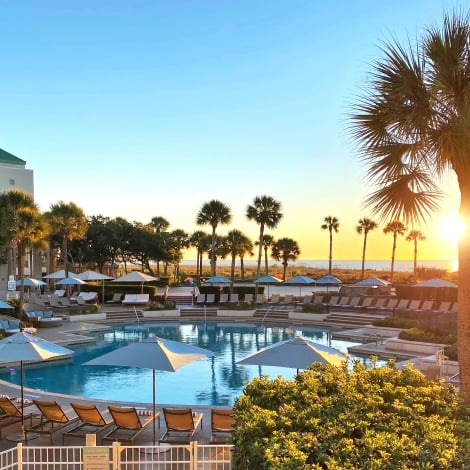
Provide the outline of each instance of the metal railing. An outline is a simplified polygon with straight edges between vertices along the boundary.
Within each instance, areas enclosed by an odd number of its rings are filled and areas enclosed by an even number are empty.
[[[116,442],[111,446],[25,446],[20,442],[16,447],[0,453],[0,470],[55,470],[59,468],[63,470],[82,470],[88,468],[108,468],[112,470],[142,470],[150,468],[156,470],[197,470],[204,469],[231,470],[231,455],[233,446],[225,444],[211,444],[203,445],[196,442],[178,445],[134,446],[124,446]]]

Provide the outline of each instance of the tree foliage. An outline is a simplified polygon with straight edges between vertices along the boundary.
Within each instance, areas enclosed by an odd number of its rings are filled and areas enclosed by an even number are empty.
[[[234,405],[236,422],[232,440],[236,448],[233,461],[234,469],[375,469],[379,470],[414,469],[453,469],[468,468],[469,460],[468,438],[470,430],[467,423],[469,415],[454,387],[443,383],[430,381],[410,366],[399,371],[391,361],[387,366],[367,368],[357,361],[351,369],[316,363],[309,369],[297,375],[294,380],[286,380],[280,377],[271,380],[264,376],[252,379]]]

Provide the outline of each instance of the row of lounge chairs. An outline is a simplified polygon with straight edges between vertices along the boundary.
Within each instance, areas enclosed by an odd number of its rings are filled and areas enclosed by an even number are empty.
[[[371,296],[361,297],[333,296],[328,300],[319,302],[330,308],[338,308],[355,309],[365,311],[398,311],[421,312],[432,312],[449,313],[456,312],[457,306],[457,302],[443,301],[437,306],[433,300],[409,299],[401,299],[394,297],[385,297]]]
[[[160,428],[160,412],[153,415],[152,411],[142,410],[141,412],[134,407],[127,407],[107,406],[111,419],[106,419],[95,404],[70,403],[75,415],[70,417],[56,401],[49,401],[33,400],[31,404],[35,405],[39,413],[31,412],[23,416],[21,410],[11,398],[4,396],[0,396],[0,439],[2,435],[2,429],[13,424],[25,423],[25,441],[31,438],[31,434],[44,434],[49,436],[51,445],[53,445],[53,436],[60,431],[64,431],[62,435],[62,445],[69,438],[85,438],[87,434],[94,434],[101,439],[102,443],[117,441],[131,443],[157,420]],[[158,441],[172,443],[186,443],[192,440],[197,431],[202,428],[203,413],[194,413],[190,408],[172,408],[164,407],[163,411],[166,427],[165,431]],[[233,428],[234,418],[230,409],[220,409],[212,408],[211,413],[211,440],[219,443],[221,438],[226,440]]]

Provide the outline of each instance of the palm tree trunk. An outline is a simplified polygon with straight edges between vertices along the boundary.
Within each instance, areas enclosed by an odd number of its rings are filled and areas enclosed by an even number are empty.
[[[216,255],[215,251],[216,243],[216,230],[214,226],[212,229],[212,235],[211,256],[211,277],[216,275]]]
[[[418,242],[417,238],[415,238],[414,243],[414,258],[413,273],[414,279],[416,282],[417,264],[417,258],[418,246]]]
[[[269,274],[268,259],[268,247],[266,246],[264,246],[265,264],[265,275],[267,276]]]
[[[67,237],[64,237],[62,246],[63,252],[64,263],[65,277],[68,277],[69,275],[68,260],[68,244]]]
[[[23,248],[19,248],[18,253],[18,265],[18,273],[20,280],[20,291],[19,306],[18,317],[21,321],[23,315],[24,295],[24,262],[25,256]]]
[[[329,275],[333,274],[332,273],[332,249],[333,241],[332,230],[330,227],[329,239],[330,243],[329,250]]]
[[[235,268],[236,256],[234,255],[232,256],[231,265],[231,279],[232,283],[234,281],[235,273]]]
[[[464,174],[459,179],[461,194],[460,216],[465,225],[466,229],[462,235],[459,244],[459,275],[457,327],[458,347],[458,357],[460,373],[460,389],[464,396],[466,403],[470,403],[470,296],[470,174]]]
[[[393,235],[393,243],[392,252],[391,265],[391,269],[390,282],[393,282],[394,270],[395,255],[396,247],[397,235],[396,231]]]
[[[368,232],[364,231],[364,237],[363,244],[362,257],[361,276],[361,280],[363,280],[364,279],[365,263],[366,245],[367,243],[367,233]]]
[[[260,269],[262,257],[263,244],[264,232],[264,226],[262,223],[260,226],[259,242],[258,259],[257,264],[256,278],[257,280],[260,276]]]
[[[244,263],[244,259],[241,255],[240,260],[240,264],[241,276],[241,280],[244,281],[245,279],[245,274]]]

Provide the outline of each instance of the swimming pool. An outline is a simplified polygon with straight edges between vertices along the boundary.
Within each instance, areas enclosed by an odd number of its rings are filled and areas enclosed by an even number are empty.
[[[98,399],[152,403],[152,371],[145,369],[103,366],[83,366],[85,362],[115,349],[150,336],[157,336],[187,343],[208,349],[216,353],[215,357],[195,362],[180,369],[174,373],[157,371],[156,401],[160,404],[222,406],[232,406],[236,397],[242,393],[245,382],[261,374],[266,374],[271,377],[281,375],[290,379],[297,373],[294,369],[240,365],[237,361],[265,346],[288,339],[300,334],[316,342],[334,347],[343,352],[347,352],[347,347],[357,343],[331,339],[330,330],[310,327],[282,327],[266,325],[223,323],[162,324],[151,323],[147,324],[114,326],[113,331],[88,334],[96,338],[96,343],[69,347],[75,351],[72,360],[61,363],[25,367],[24,386],[44,391],[66,394]],[[0,374],[0,379],[19,384],[21,375],[16,367]]]

